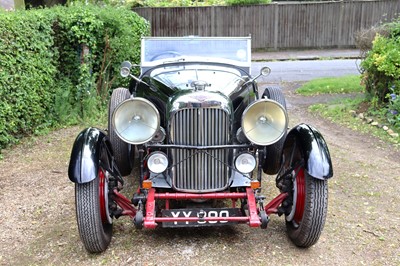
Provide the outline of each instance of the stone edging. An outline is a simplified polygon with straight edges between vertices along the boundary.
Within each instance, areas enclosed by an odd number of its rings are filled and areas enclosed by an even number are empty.
[[[380,124],[379,122],[375,121],[371,118],[365,116],[364,113],[358,113],[357,115],[357,112],[353,110],[350,110],[349,112],[352,116],[357,118],[372,126],[379,128],[380,128],[388,133],[387,134],[391,136],[393,138],[399,138],[399,133],[397,133],[395,132],[386,125]]]

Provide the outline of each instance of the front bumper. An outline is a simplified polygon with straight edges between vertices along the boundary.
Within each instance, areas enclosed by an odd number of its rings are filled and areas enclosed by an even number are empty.
[[[154,187],[147,190],[145,200],[144,210],[139,206],[137,208],[132,205],[128,199],[115,190],[113,194],[113,199],[122,209],[122,215],[127,215],[135,220],[135,225],[143,225],[144,228],[153,229],[163,223],[171,223],[175,222],[179,223],[186,222],[190,223],[197,222],[201,224],[205,222],[230,222],[243,223],[247,224],[251,227],[263,227],[268,221],[268,214],[278,213],[278,208],[289,194],[283,193],[275,198],[264,207],[262,203],[262,197],[257,197],[253,189],[248,187],[245,192],[225,192],[200,194],[188,193],[157,193]],[[247,215],[231,217],[161,217],[156,214],[156,200],[165,200],[165,209],[169,209],[169,204],[170,200],[194,200],[198,199],[216,199],[221,200],[228,199],[232,199],[232,207],[236,207],[236,201],[240,199],[246,200],[248,210]],[[138,219],[143,219],[143,221],[138,221]]]

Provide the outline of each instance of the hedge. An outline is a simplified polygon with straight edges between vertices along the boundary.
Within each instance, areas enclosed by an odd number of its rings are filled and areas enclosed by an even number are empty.
[[[363,81],[372,103],[376,103],[378,108],[383,106],[386,111],[386,115],[390,123],[394,125],[396,128],[400,128],[400,18],[392,22],[385,25],[385,27],[388,32],[387,36],[384,36],[377,34],[373,42],[372,49],[367,54],[366,58],[362,61],[361,66],[364,71],[363,74]]]
[[[150,30],[149,23],[132,11],[124,8],[100,7],[89,5],[75,5],[68,7],[59,7],[26,11],[8,12],[0,10],[0,150],[18,141],[21,137],[39,132],[47,128],[65,124],[74,124],[92,115],[98,114],[98,110],[103,107],[112,89],[119,86],[126,86],[127,80],[119,78],[119,66],[122,61],[127,60],[138,63],[140,59],[140,37],[149,34]]]

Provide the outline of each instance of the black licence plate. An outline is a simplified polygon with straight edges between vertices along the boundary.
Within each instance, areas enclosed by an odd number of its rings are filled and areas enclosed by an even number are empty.
[[[162,210],[162,217],[170,217],[174,218],[181,217],[235,217],[242,216],[241,212],[239,208],[203,208],[201,209],[178,209]],[[237,222],[231,221],[208,221],[201,220],[197,221],[183,221],[163,222],[161,227],[192,227],[213,226],[217,226],[233,224],[237,224]]]

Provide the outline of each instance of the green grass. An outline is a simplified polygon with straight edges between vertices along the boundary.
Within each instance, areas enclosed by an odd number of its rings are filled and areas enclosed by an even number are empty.
[[[309,107],[310,112],[315,112],[324,117],[334,122],[348,127],[355,130],[371,134],[385,141],[391,142],[400,145],[400,138],[394,138],[390,136],[383,129],[372,126],[364,121],[354,117],[350,110],[359,112],[363,112],[365,117],[371,118],[381,125],[385,125],[395,132],[400,133],[400,128],[390,123],[387,118],[387,114],[388,110],[385,106],[379,107],[373,104],[363,93],[365,88],[360,85],[360,78],[359,74],[335,78],[324,78],[316,79],[306,83],[295,92],[305,96],[309,96],[325,94],[352,93],[359,93],[359,95],[355,97],[354,96],[348,97],[325,104],[317,104]]]
[[[333,122],[347,127],[360,132],[373,135],[387,142],[394,143],[396,146],[400,144],[400,138],[393,138],[388,135],[385,131],[380,128],[375,127],[363,121],[358,118],[353,116],[350,111],[353,110],[357,110],[360,104],[366,101],[366,97],[362,96],[347,98],[334,101],[327,104],[319,104],[313,105],[309,107],[309,111],[316,113],[329,120]],[[373,117],[375,121],[383,122],[382,117]]]
[[[350,114],[350,110],[356,110],[360,104],[364,101],[364,97],[360,96],[360,97],[340,99],[341,100],[334,101],[327,104],[316,104],[309,107],[309,111],[318,113],[323,116],[332,120],[335,122],[345,123],[350,121],[352,116]],[[349,114],[348,116],[345,114]]]
[[[350,76],[345,76],[338,78],[321,78],[310,81],[304,84],[304,85],[295,91],[300,94],[305,96],[309,96],[321,94],[349,93],[355,93],[364,91],[364,87],[360,85],[361,79],[360,75],[348,75]]]

